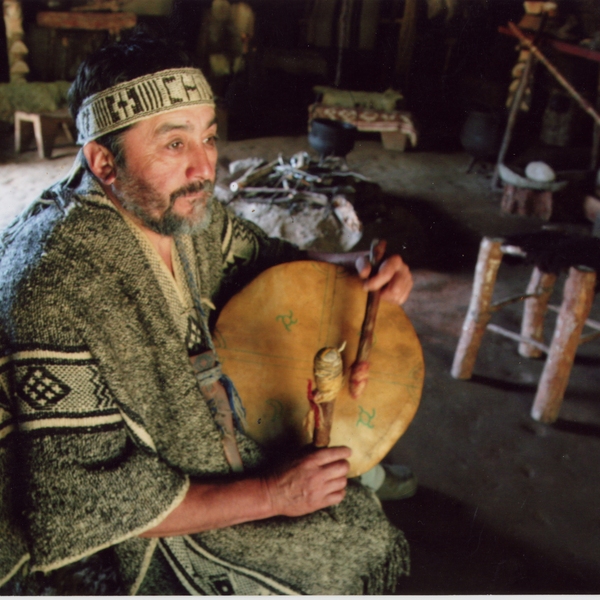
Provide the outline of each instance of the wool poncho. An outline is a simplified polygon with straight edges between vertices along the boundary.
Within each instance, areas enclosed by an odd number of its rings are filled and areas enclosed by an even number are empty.
[[[408,548],[402,533],[390,525],[372,493],[353,481],[342,504],[298,518],[275,517],[193,535],[151,540],[137,536],[157,524],[184,499],[191,478],[233,477],[225,456],[220,433],[190,364],[189,352],[203,335],[196,320],[203,318],[183,301],[180,308],[139,235],[113,206],[94,177],[78,163],[69,176],[42,195],[3,235],[0,251],[0,544],[0,590],[27,563],[31,573],[55,573],[109,552],[120,593],[283,594],[342,594],[394,592],[398,576],[408,573]],[[285,242],[266,237],[261,230],[214,203],[207,229],[178,240],[178,258],[192,270],[187,288],[203,300],[206,318],[239,286],[267,267],[299,257],[296,248]],[[234,433],[246,473],[268,467],[265,451],[238,430]]]

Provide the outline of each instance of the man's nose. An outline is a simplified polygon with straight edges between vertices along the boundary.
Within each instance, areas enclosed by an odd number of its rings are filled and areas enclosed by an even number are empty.
[[[191,145],[188,156],[188,162],[186,172],[186,177],[189,179],[214,180],[215,170],[215,165],[213,160],[203,143]]]

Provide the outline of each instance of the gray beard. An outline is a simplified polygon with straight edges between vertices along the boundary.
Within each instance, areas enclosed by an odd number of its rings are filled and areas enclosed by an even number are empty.
[[[214,201],[214,184],[210,181],[193,183],[172,193],[169,198],[169,205],[165,212],[158,218],[151,215],[149,209],[158,209],[165,203],[154,188],[142,181],[130,176],[126,169],[121,169],[119,176],[121,187],[119,191],[114,191],[123,208],[134,215],[149,229],[163,236],[169,236],[199,233],[207,228],[210,223]],[[201,217],[196,220],[189,217],[184,217],[173,213],[173,207],[176,199],[187,194],[202,192],[210,194],[202,209],[203,213]]]
[[[190,221],[188,218],[177,215],[172,212],[172,204],[161,217],[155,218],[148,214],[143,207],[138,204],[128,201],[122,195],[119,199],[124,209],[133,214],[149,229],[161,235],[166,236],[182,235],[199,233],[207,228],[210,222],[214,200],[214,196],[211,195],[204,208],[204,215],[197,221]]]

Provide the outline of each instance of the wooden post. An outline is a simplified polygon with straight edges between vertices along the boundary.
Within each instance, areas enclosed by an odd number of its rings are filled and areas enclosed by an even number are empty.
[[[20,0],[3,0],[3,15],[5,23],[9,66],[10,82],[26,82],[26,75],[30,70],[25,60],[28,50],[23,41],[24,36],[22,12],[22,9]]]
[[[563,298],[548,356],[540,379],[531,413],[532,418],[543,423],[553,423],[557,419],[568,382],[583,327],[588,316],[593,302],[596,273],[592,270],[585,267],[571,267],[563,292]]]
[[[534,62],[532,53],[530,53],[527,58],[518,87],[514,94],[502,142],[499,151],[492,179],[491,186],[494,191],[498,183],[499,173],[499,169],[498,165],[503,163],[511,141],[513,131],[525,92],[529,86]]]
[[[590,170],[596,170],[598,167],[598,160],[600,144],[600,125],[595,122],[594,125]],[[600,64],[598,67],[598,75],[596,95],[596,109],[600,114]]]
[[[544,320],[549,300],[553,290],[557,278],[556,274],[543,272],[536,266],[532,273],[526,292],[528,295],[534,293],[535,297],[527,298],[524,302],[523,316],[521,326],[521,337],[530,338],[539,342],[543,342],[543,338]],[[524,357],[531,358],[536,358],[542,355],[542,350],[524,342],[521,342],[518,348],[519,354]]]
[[[479,348],[488,323],[492,314],[491,301],[498,271],[503,255],[501,247],[503,243],[502,239],[484,237],[481,242],[476,268],[472,294],[468,311],[463,325],[460,339],[454,357],[451,374],[455,379],[467,379],[471,377]]]
[[[334,84],[336,88],[339,88],[341,81],[343,56],[344,48],[349,47],[348,34],[348,29],[347,29],[349,21],[348,15],[349,11],[349,0],[342,0],[342,4],[338,22],[338,55],[337,60],[335,80]]]
[[[395,81],[399,84],[402,79],[401,89],[406,88],[414,48],[417,37],[417,27],[419,3],[418,0],[406,0],[400,26],[396,58],[395,71]]]

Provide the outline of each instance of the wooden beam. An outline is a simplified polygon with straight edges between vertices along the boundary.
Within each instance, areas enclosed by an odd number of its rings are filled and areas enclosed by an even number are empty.
[[[68,12],[42,11],[37,13],[36,21],[39,26],[57,29],[107,30],[112,32],[116,32],[124,29],[133,28],[137,22],[137,17],[135,13],[127,12],[104,13],[98,12],[82,12],[74,11]]]
[[[565,78],[558,70],[544,55],[531,40],[528,39],[513,23],[509,23],[509,27],[522,42],[549,71],[558,82],[579,105],[582,109],[590,115],[599,126],[600,124],[600,116],[589,102],[582,96],[577,91]]]
[[[491,331],[518,342],[527,344],[535,347],[543,352],[548,353],[549,351],[549,347],[541,342],[523,336],[506,329],[500,326],[491,323],[487,325],[487,330]]]
[[[492,190],[496,190],[499,177],[499,165],[503,163],[511,141],[512,135],[525,93],[530,84],[532,71],[534,67],[534,60],[533,53],[530,52],[525,63],[523,71],[520,78],[519,83],[512,100],[505,130],[497,158],[496,163],[492,177],[491,186]]]
[[[594,61],[600,63],[600,52],[564,42],[546,37],[542,37],[540,41],[564,53]],[[507,27],[501,26],[497,29],[500,33],[514,37],[518,37]],[[528,39],[532,40],[534,39],[534,35],[527,32],[522,32]]]

